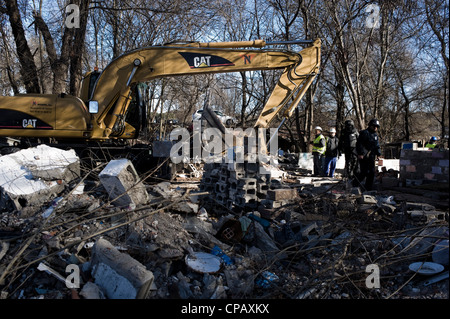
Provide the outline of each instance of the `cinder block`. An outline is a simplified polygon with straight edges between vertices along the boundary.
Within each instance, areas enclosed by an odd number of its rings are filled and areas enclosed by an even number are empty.
[[[401,166],[404,165],[411,165],[411,161],[407,159],[400,159],[399,163]]]
[[[439,150],[433,150],[431,153],[431,157],[434,158],[444,158],[444,152],[442,152]]]
[[[237,184],[238,189],[249,189],[251,188],[256,189],[257,181],[257,179],[253,178],[243,178],[238,180],[238,186]]]
[[[291,200],[296,198],[298,194],[296,189],[281,188],[279,189],[272,189],[267,191],[267,197],[268,199],[277,201],[282,200]]]
[[[228,178],[237,180],[239,179],[247,177],[246,176],[245,171],[230,171],[230,177]]]
[[[278,201],[267,199],[263,200],[259,203],[265,208],[270,209],[279,208],[286,204],[286,201]]]
[[[228,163],[227,170],[231,172],[240,172],[244,173],[245,171],[245,167],[244,163],[232,162],[233,163]]]
[[[437,166],[433,166],[432,169],[432,173],[435,174],[442,174],[442,168]]]
[[[222,183],[227,183],[228,181],[228,177],[227,175],[219,174],[219,182]]]
[[[268,189],[269,191],[269,186],[265,183],[258,183],[257,186],[257,192],[267,194]]]
[[[224,163],[225,164],[222,164],[220,168],[219,175],[223,175],[227,177],[229,176],[228,164]]]
[[[140,263],[127,254],[119,252],[111,243],[104,239],[98,239],[93,247],[93,253],[91,261],[92,275],[95,280],[95,284],[98,285],[109,299],[145,299],[148,295],[154,279],[153,273]]]
[[[406,168],[406,172],[416,172],[416,166],[414,165],[407,165]]]
[[[237,179],[229,178],[228,185],[229,183],[230,189],[231,190],[237,190],[238,185],[238,181]]]
[[[256,208],[258,204],[258,197],[257,199],[256,195],[246,195],[238,194],[235,199],[235,203],[237,206],[244,207],[252,207]]]
[[[449,160],[439,160],[439,166],[442,167],[447,167],[448,169],[449,165]]]
[[[259,172],[259,163],[255,163],[247,162],[245,164],[245,170],[248,172],[252,172],[256,173]]]
[[[237,192],[237,196],[242,195],[242,196],[251,195],[256,195],[257,191],[256,188],[248,188],[244,189],[238,189]]]
[[[216,193],[216,198],[217,202],[218,202],[223,205],[227,205],[228,198],[228,194],[224,193]]]
[[[218,182],[214,185],[216,186],[215,189],[216,193],[227,193],[229,187],[227,183]]]
[[[115,206],[124,206],[144,204],[148,201],[149,197],[145,187],[142,183],[132,163],[127,159],[111,160],[106,167],[102,171],[99,175],[99,178],[103,186],[107,190],[110,199]]]

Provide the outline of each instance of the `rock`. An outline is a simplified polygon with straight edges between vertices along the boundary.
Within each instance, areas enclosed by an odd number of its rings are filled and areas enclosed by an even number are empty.
[[[106,299],[103,293],[97,285],[91,282],[87,282],[83,287],[81,291],[80,290],[80,295],[86,299]]]
[[[114,205],[124,207],[132,205],[136,206],[138,205],[148,203],[149,197],[144,185],[140,181],[139,177],[132,163],[127,159],[111,160],[106,167],[102,171],[99,175],[99,178],[102,184],[107,191],[110,199]]]
[[[140,263],[127,254],[119,252],[111,243],[104,239],[99,238],[96,242],[93,248],[93,253],[91,262],[92,274],[95,279],[95,284],[102,288],[106,295],[110,299],[145,299],[148,295],[154,279],[152,272],[148,270]]]
[[[230,293],[232,298],[240,299],[245,297],[251,294],[254,288],[254,275],[253,271],[249,270],[225,270],[224,272],[226,280],[227,285],[230,289]]]
[[[283,259],[287,257],[285,253],[284,253],[277,255],[280,251],[280,250],[276,245],[272,239],[265,231],[263,227],[260,223],[256,222],[254,222],[255,234],[255,243],[256,247],[260,248],[264,253],[272,257],[273,257],[277,256],[279,259]]]
[[[190,214],[196,214],[198,211],[198,204],[195,204],[188,201],[182,201],[175,204],[170,208],[173,210],[179,212]]]

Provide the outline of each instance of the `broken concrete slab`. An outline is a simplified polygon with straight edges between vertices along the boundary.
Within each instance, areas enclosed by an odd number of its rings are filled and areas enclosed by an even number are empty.
[[[146,268],[146,267],[126,253],[122,253],[118,250],[107,240],[100,238],[95,243],[93,247],[93,253],[91,263],[92,270],[91,272],[95,280],[95,284],[100,287],[105,294],[110,299],[144,299],[149,295],[151,286],[154,279],[153,273]]]
[[[19,151],[15,153],[0,157],[0,210],[18,210],[28,206],[40,206],[50,199],[54,197],[64,189],[64,184],[69,182],[80,175],[80,164],[79,159],[73,150],[67,151],[43,145]]]
[[[149,196],[144,185],[142,183],[131,161],[127,159],[111,160],[106,167],[102,171],[99,175],[99,178],[102,184],[107,191],[110,199],[115,206],[120,206],[124,207],[129,206],[136,206],[140,204],[144,204],[148,202]]]
[[[272,239],[269,234],[268,235],[261,224],[257,222],[254,222],[255,236],[255,246],[260,249],[271,258],[277,257],[279,259],[283,259],[287,258],[287,253],[281,252]]]
[[[291,200],[295,199],[298,195],[297,190],[292,188],[279,188],[281,189],[276,189],[268,190],[267,193],[267,199],[277,201],[287,200]]]

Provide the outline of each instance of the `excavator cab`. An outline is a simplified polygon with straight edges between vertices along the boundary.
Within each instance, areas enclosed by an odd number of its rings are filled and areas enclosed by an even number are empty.
[[[131,126],[135,129],[135,137],[137,138],[141,132],[147,128],[147,107],[144,100],[143,95],[145,89],[146,83],[140,83],[134,87],[132,91],[132,98],[127,110],[125,117],[125,123]]]
[[[99,72],[97,67],[92,71],[88,72],[83,79],[81,88],[81,92],[80,97],[85,103],[89,100],[91,96],[97,80],[101,73],[102,72]]]

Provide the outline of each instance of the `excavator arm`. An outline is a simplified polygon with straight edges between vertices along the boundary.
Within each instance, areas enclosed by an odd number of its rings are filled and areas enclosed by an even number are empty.
[[[95,84],[89,103],[90,112],[94,114],[92,139],[106,139],[112,137],[126,138],[128,136],[119,136],[114,131],[117,122],[122,120],[131,100],[132,87],[139,82],[150,81],[157,78],[172,76],[261,70],[284,69],[282,74],[255,125],[257,127],[268,127],[277,114],[282,113],[285,118],[290,116],[317,74],[320,66],[320,40],[316,40],[310,46],[299,52],[295,52],[273,48],[269,49],[263,48],[272,43],[266,43],[261,40],[233,42],[173,44],[139,49],[127,53],[112,61],[99,76]]]
[[[256,41],[171,44],[137,49],[124,54],[110,62],[102,72],[95,71],[88,74],[84,79],[80,97],[64,94],[21,94],[14,96],[0,96],[0,137],[50,138],[95,141],[136,138],[137,132],[132,123],[127,123],[127,116],[131,110],[130,105],[135,105],[136,87],[138,83],[169,76],[279,69],[284,69],[281,76],[257,121],[255,126],[265,128],[280,114],[285,118],[290,116],[318,72],[320,64],[320,40],[312,41],[268,42],[256,40]],[[299,52],[295,52],[274,48],[278,44],[307,44],[306,48]]]

